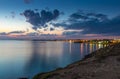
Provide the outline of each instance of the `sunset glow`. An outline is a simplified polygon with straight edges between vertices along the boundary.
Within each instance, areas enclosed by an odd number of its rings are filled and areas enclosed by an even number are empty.
[[[13,0],[16,2],[9,2],[8,4],[7,0],[4,1],[2,0],[0,2],[0,7],[2,8],[0,12],[1,12],[0,17],[0,36],[3,35],[10,36],[14,36],[18,37],[22,35],[32,35],[32,36],[37,34],[42,36],[57,35],[62,36],[68,38],[79,38],[86,37],[84,38],[107,37],[112,37],[119,38],[119,33],[120,35],[119,28],[120,23],[119,10],[116,8],[120,5],[117,4],[111,8],[111,4],[119,3],[119,1],[117,0],[116,2],[112,2],[112,0],[108,3],[106,1],[102,1],[106,4],[105,5],[103,4],[100,5],[101,2],[97,1],[90,2],[84,1],[76,1],[78,0],[72,1],[72,0],[69,2],[63,1],[64,2],[63,6],[60,6],[60,5],[62,1],[58,1],[53,0],[50,2],[49,0],[47,6],[44,5],[46,5],[46,1],[44,1],[41,3],[42,1],[40,0],[35,0],[37,1],[31,0]],[[65,6],[68,5],[72,5],[68,7]],[[106,9],[104,10],[103,11],[103,6]],[[55,2],[55,4],[52,4],[52,2]],[[9,6],[7,6],[3,5],[5,4]],[[86,4],[89,3],[89,5]],[[18,7],[20,7],[20,8],[16,8]],[[73,9],[68,9],[71,8]]]

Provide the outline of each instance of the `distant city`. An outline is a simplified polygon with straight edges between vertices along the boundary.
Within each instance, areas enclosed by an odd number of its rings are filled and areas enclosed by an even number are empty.
[[[71,40],[65,40],[67,41],[75,43],[90,43],[99,44],[103,44],[116,43],[120,42],[120,39],[93,39],[89,40],[81,39],[75,39],[77,40],[73,39],[75,40],[69,39]]]
[[[15,38],[10,38],[12,39],[0,39],[1,40],[23,40],[36,41],[63,41],[71,43],[86,43],[99,44],[106,44],[115,43],[119,43],[120,41],[120,39],[48,39],[50,38],[46,39],[38,39],[34,38],[36,39],[32,38],[33,39],[30,38],[26,39],[28,38],[24,39],[24,38],[19,39]]]

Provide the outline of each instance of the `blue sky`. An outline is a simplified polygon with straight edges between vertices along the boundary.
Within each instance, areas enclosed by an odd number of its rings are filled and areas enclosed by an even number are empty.
[[[27,4],[24,2],[25,0],[0,0],[0,9],[2,13],[9,14],[9,12],[13,11],[18,12],[20,12],[26,9],[40,9],[40,10],[45,8],[47,7],[51,9],[55,9],[56,8],[66,13],[70,13],[76,10],[80,9],[84,10],[88,10],[98,12],[102,12],[106,13],[110,15],[114,15],[119,14],[120,1],[118,0],[68,0],[70,1],[66,0],[27,0],[31,2]]]
[[[23,14],[23,16],[19,15],[25,11],[30,9],[34,11],[36,9],[38,9],[39,12],[44,9],[47,10],[45,9],[52,11],[55,9],[60,10],[58,11],[63,13],[65,14],[61,14],[56,21],[56,22],[67,21],[69,20],[70,16],[71,15],[75,13],[79,10],[80,11],[84,11],[85,13],[90,12],[90,13],[103,14],[108,16],[108,18],[112,19],[117,16],[120,15],[120,0],[0,0],[0,32],[5,32],[18,31],[22,31],[20,30],[26,31],[26,29],[30,29],[30,31],[36,31],[30,27],[34,27],[33,26],[30,22],[26,22],[26,18]],[[68,31],[74,30],[76,29],[67,29]],[[54,27],[55,29],[59,29],[58,27]],[[79,28],[80,31],[85,29],[83,29]],[[66,28],[66,26],[63,26],[63,28]],[[50,30],[50,32],[46,32],[46,34],[51,32]],[[52,33],[57,32],[56,31],[53,32],[52,30]],[[115,26],[110,26],[111,28]],[[65,32],[66,30],[66,29],[64,29]],[[41,32],[41,27],[40,30]],[[63,30],[61,31],[63,32]],[[62,26],[62,23],[61,24]],[[43,33],[43,30],[42,31]]]

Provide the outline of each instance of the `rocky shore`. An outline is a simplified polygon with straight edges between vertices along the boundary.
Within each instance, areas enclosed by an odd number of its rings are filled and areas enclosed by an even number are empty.
[[[53,71],[46,73],[42,73],[37,75],[32,79],[120,79],[120,43],[116,43],[118,44],[113,44],[109,46],[98,50],[94,52],[89,55],[86,56],[83,60],[79,61],[67,66],[68,67],[63,68],[59,68],[54,71]]]

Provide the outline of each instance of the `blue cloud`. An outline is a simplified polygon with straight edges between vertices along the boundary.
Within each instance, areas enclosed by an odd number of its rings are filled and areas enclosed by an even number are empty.
[[[76,30],[83,29],[82,34],[103,34],[110,35],[108,34],[113,35],[120,35],[120,30],[119,32],[120,28],[120,16],[117,16],[111,19],[108,18],[107,15],[99,13],[88,13],[80,12],[76,12],[70,15],[68,20],[64,21],[65,22],[54,24],[57,26],[63,26],[66,30],[71,29]]]
[[[45,24],[51,21],[55,20],[59,17],[60,13],[59,10],[56,9],[52,11],[43,10],[39,13],[40,12],[36,12],[33,10],[25,10],[23,13],[23,14],[25,17],[27,22],[28,22],[34,26],[32,27],[35,31],[36,30],[39,28],[48,26]]]

